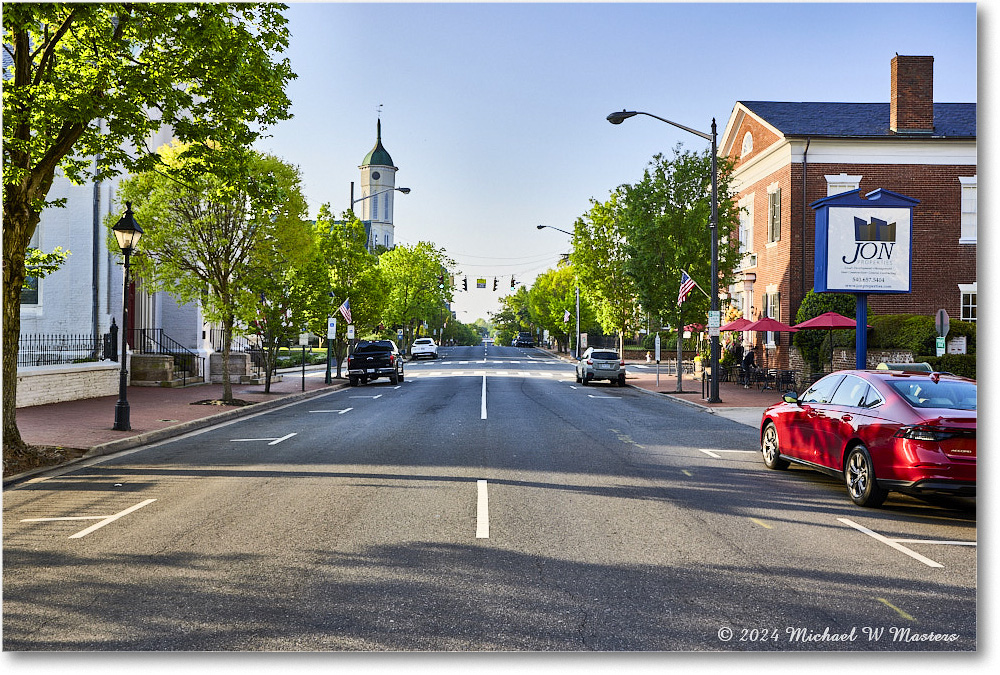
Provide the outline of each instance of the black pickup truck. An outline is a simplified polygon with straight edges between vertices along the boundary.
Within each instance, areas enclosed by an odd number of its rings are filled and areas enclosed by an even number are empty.
[[[357,343],[353,352],[348,358],[348,373],[350,385],[357,386],[359,382],[363,384],[381,377],[388,377],[392,383],[396,384],[404,380],[403,358],[396,344],[390,340],[382,340],[368,341],[364,340]]]

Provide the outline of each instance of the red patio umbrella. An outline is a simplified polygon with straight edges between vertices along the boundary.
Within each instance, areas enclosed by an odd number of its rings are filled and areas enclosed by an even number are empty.
[[[751,323],[745,327],[745,330],[767,332],[797,332],[798,328],[793,327],[776,320],[770,317],[764,317],[757,321]],[[765,367],[767,367],[767,351],[765,347]]]
[[[790,326],[774,319],[769,317],[765,317],[746,326],[743,330],[770,332],[797,332],[798,328]]]
[[[753,322],[743,317],[741,317],[721,327],[719,331],[743,331],[747,329],[746,327]]]
[[[832,331],[839,329],[856,329],[856,320],[831,311],[824,313],[806,321],[796,324],[795,328],[800,329],[825,329],[830,331],[831,357],[831,370],[833,362],[833,354]]]

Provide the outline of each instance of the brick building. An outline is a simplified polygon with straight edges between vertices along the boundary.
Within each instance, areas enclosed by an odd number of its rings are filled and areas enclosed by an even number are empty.
[[[740,245],[745,254],[738,275],[743,279],[729,289],[730,299],[750,318],[769,316],[792,325],[803,298],[813,286],[815,213],[810,204],[827,196],[857,189],[862,196],[880,188],[920,200],[913,213],[912,292],[907,294],[871,295],[868,304],[873,314],[910,313],[931,315],[942,307],[954,318],[976,321],[977,182],[976,103],[934,103],[933,98],[933,56],[895,56],[891,62],[890,103],[785,102],[737,101],[720,140],[720,153],[736,160],[733,184],[741,210]],[[790,335],[769,333],[763,338],[771,351],[771,363],[787,363]]]

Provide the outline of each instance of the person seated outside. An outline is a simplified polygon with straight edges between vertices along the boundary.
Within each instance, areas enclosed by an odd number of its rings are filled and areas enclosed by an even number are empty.
[[[748,388],[761,372],[761,370],[757,365],[755,359],[755,353],[751,348],[745,352],[741,365],[741,379],[745,388]]]

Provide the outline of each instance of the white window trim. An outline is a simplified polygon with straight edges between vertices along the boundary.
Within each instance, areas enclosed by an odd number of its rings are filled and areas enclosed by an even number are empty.
[[[971,223],[967,223],[966,212],[960,205],[961,212],[961,230],[959,244],[977,244],[978,234],[978,194],[976,195],[975,211],[968,212]],[[971,177],[959,177],[962,193],[968,188],[975,188],[978,193],[977,180],[977,176]],[[974,234],[973,236],[966,236],[966,228],[971,229]],[[964,201],[964,193],[960,195],[960,204]]]
[[[766,237],[768,240],[766,243],[766,248],[774,248],[781,240],[781,231],[780,214],[781,204],[779,200],[779,228],[778,237],[770,241],[771,229],[771,209],[770,200],[772,194],[779,193],[779,199],[781,188],[780,183],[775,182],[768,186],[767,190],[768,198],[768,205],[766,227]]]
[[[768,312],[770,300],[771,296],[779,296],[779,286],[776,284],[765,286],[765,294],[763,299],[764,311],[764,315],[781,322],[780,316],[776,316]],[[775,339],[777,333],[769,331],[765,333],[765,343],[767,347],[776,347],[777,343]],[[780,298],[775,312],[780,315]]]
[[[753,149],[753,136],[751,132],[747,131],[744,136],[742,141],[741,152],[740,157],[742,158],[752,153]]]
[[[970,284],[958,284],[960,295],[960,300],[959,304],[960,310],[964,309],[964,300],[963,296],[967,294],[973,294],[977,296],[977,300],[976,304],[977,310],[977,317],[978,319],[978,304],[977,281]],[[973,323],[977,323],[976,319],[966,319],[963,314],[960,319],[964,321],[972,321]]]
[[[830,196],[858,189],[863,175],[849,175],[845,173],[835,175],[825,175],[827,186],[827,196]]]

